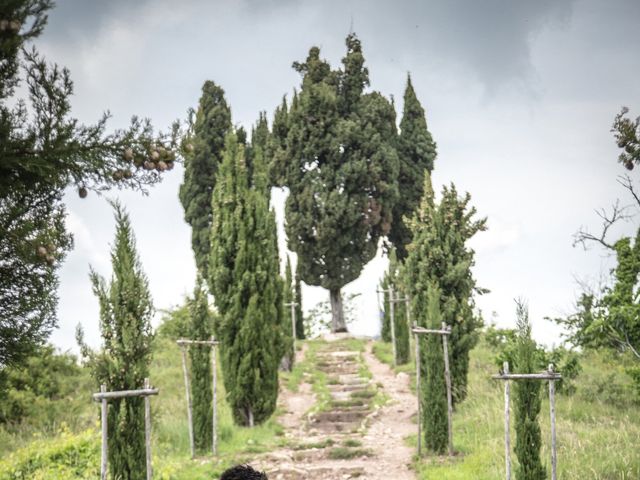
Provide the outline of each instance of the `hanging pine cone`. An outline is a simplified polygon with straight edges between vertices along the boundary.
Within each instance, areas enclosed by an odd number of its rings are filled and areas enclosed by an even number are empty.
[[[128,148],[124,150],[123,156],[124,160],[129,162],[133,160],[134,156],[133,151],[131,148]]]
[[[123,172],[120,170],[115,170],[117,171],[113,172],[112,177],[114,181],[118,181],[122,180],[123,176]]]
[[[123,171],[123,177],[126,179],[131,179],[133,175],[131,171],[132,170],[127,169]]]
[[[628,160],[625,162],[625,166],[629,171],[633,170],[634,166],[634,164],[632,160]]]
[[[20,31],[21,27],[21,23],[17,20],[13,20],[9,22],[9,26],[10,30],[14,33],[18,33]]]
[[[55,258],[51,255],[47,255],[46,258],[46,260],[49,265],[53,265],[55,261]]]
[[[157,167],[158,171],[165,171],[167,168],[167,164],[163,161],[162,160],[158,162]]]
[[[7,20],[0,20],[0,33],[9,29],[9,21]]]
[[[160,155],[158,151],[157,150],[153,150],[151,153],[150,158],[154,161],[159,159],[160,157]]]
[[[166,165],[167,165],[167,170],[172,170],[174,167],[174,162],[172,161],[168,161]]]
[[[45,258],[47,255],[47,250],[44,246],[40,245],[37,249],[37,255],[42,258]]]
[[[143,166],[144,169],[147,170],[152,170],[155,166],[152,162],[148,161],[144,161]]]
[[[80,187],[78,191],[79,197],[83,199],[87,197],[88,193],[87,189],[83,186],[84,187]]]

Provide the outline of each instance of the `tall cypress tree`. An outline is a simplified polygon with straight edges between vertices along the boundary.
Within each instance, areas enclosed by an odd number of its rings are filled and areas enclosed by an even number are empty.
[[[426,308],[426,299],[429,284],[435,284],[441,291],[441,302],[440,309],[443,320],[453,329],[450,338],[450,359],[454,404],[465,399],[470,351],[477,341],[477,332],[482,323],[474,314],[473,292],[480,293],[485,291],[477,287],[470,268],[474,265],[474,251],[466,246],[466,242],[478,232],[486,229],[486,219],[475,220],[476,209],[469,206],[470,194],[460,197],[454,186],[444,187],[439,205],[435,203],[430,175],[425,171],[424,194],[420,206],[409,223],[413,237],[412,243],[408,246],[408,255],[404,267],[405,284],[409,290],[412,301],[411,311],[417,313]]]
[[[142,270],[135,247],[135,239],[128,215],[118,203],[114,203],[116,226],[116,238],[111,254],[113,276],[109,284],[92,269],[90,276],[94,293],[98,297],[100,308],[100,327],[103,346],[99,353],[91,352],[82,340],[82,330],[78,328],[78,339],[84,355],[88,357],[94,376],[99,384],[107,384],[107,391],[132,390],[143,388],[144,378],[149,376],[152,334],[151,323],[153,308],[147,279]],[[146,478],[146,463],[144,433],[144,406],[142,397],[114,399],[109,402],[108,419],[109,440],[108,445],[108,456],[110,476],[113,480],[141,480]]]
[[[202,453],[210,451],[212,442],[212,377],[210,347],[203,345],[192,345],[189,350],[189,354],[191,362],[191,396],[193,404],[193,429],[195,446],[196,450]],[[203,288],[202,276],[198,275],[193,298],[190,303],[190,338],[197,340],[209,340],[212,334],[212,328],[213,324],[207,298],[207,293]]]
[[[295,289],[294,287],[296,306],[296,331],[297,339],[304,340],[306,337],[302,303],[303,302],[301,285],[300,276],[296,271],[295,282]]]
[[[444,371],[444,355],[441,335],[436,335],[421,336],[421,353],[420,366],[424,381],[421,386],[420,399],[422,405],[425,446],[432,451],[439,454],[445,453],[448,443],[447,398]],[[429,284],[427,291],[427,309],[418,315],[418,324],[426,328],[440,329],[442,318],[440,310],[440,290],[435,284]]]
[[[542,464],[540,456],[541,442],[541,432],[538,418],[541,408],[541,382],[536,380],[522,380],[515,383],[515,406],[516,442],[515,450],[519,464],[516,473],[516,480],[545,480],[546,472]],[[536,368],[540,361],[537,357],[538,351],[535,341],[531,337],[531,328],[528,316],[528,310],[525,304],[519,301],[517,305],[517,334],[514,364],[514,373],[534,373]]]
[[[286,229],[289,247],[298,254],[298,272],[305,283],[325,287],[330,293],[333,331],[346,331],[340,289],[359,276],[364,265],[375,256],[380,237],[387,234],[391,226],[392,208],[397,196],[396,182],[398,161],[395,145],[397,138],[394,109],[390,102],[379,93],[363,93],[369,81],[360,42],[353,33],[346,38],[347,51],[341,70],[332,70],[329,64],[321,59],[318,47],[311,48],[305,63],[294,62],[294,67],[303,77],[300,93],[293,100],[287,119],[287,133],[286,150],[280,162],[274,163],[284,169],[280,174],[290,191],[286,204]]]
[[[244,148],[233,133],[227,136],[224,158],[213,195],[214,218],[211,239],[210,283],[221,318],[217,326],[225,385],[235,421],[239,424],[252,426],[268,419],[275,409],[278,390],[278,368],[282,351],[282,285],[279,275],[279,268],[275,214],[269,207],[267,172],[260,148],[255,149],[253,179],[248,179]]]
[[[185,155],[185,168],[184,179],[179,191],[179,197],[185,212],[185,219],[192,228],[192,246],[198,271],[206,278],[209,263],[210,243],[210,234],[212,222],[212,216],[211,197],[216,180],[216,173],[222,160],[222,154],[225,136],[231,128],[231,113],[224,96],[224,90],[211,81],[205,81],[203,86],[192,134],[187,141],[191,151]]]
[[[436,155],[436,145],[428,129],[424,110],[416,95],[412,84],[410,75],[408,75],[404,98],[403,115],[400,124],[400,133],[398,141],[399,166],[398,181],[398,188],[401,194],[393,209],[393,225],[388,236],[389,240],[396,247],[398,260],[403,261],[407,255],[406,247],[411,241],[411,231],[404,219],[410,217],[418,206],[423,195],[424,171],[432,172]]]

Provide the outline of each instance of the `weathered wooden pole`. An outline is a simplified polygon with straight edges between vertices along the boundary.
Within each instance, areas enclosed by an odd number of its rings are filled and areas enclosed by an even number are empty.
[[[213,397],[212,401],[213,405],[212,434],[212,452],[214,456],[217,455],[217,371],[216,348],[215,339],[212,335],[211,340],[212,343],[211,348],[212,376],[213,376]]]
[[[505,382],[504,402],[505,420],[505,456],[506,480],[511,480],[511,472],[510,453],[511,449],[510,434],[510,383],[507,379]],[[509,373],[509,364],[505,361],[503,364],[503,373],[508,376]]]
[[[417,333],[413,335],[415,339],[416,373],[416,387],[417,405],[418,409],[417,412],[418,434],[417,443],[418,457],[422,456],[421,455],[421,429],[422,425],[421,412],[421,381],[420,383],[421,375],[420,373],[421,369],[420,347],[419,338]]]
[[[102,435],[101,456],[101,480],[106,480],[107,476],[107,467],[108,445],[108,440],[107,409],[108,407],[106,398],[102,398],[101,403],[101,431]],[[100,392],[104,394],[106,391],[106,385],[102,384],[100,388]]]
[[[151,447],[151,420],[150,399],[149,395],[144,397],[145,419],[145,440],[146,462],[146,480],[152,480],[152,470]],[[149,382],[149,378],[144,378],[144,389],[147,390],[151,388]]]
[[[390,326],[392,343],[393,361],[394,368],[397,364],[397,348],[396,344],[395,323],[395,317],[394,319],[395,311],[395,303],[393,286],[390,284],[388,291],[389,291],[390,319]]]
[[[410,305],[410,301],[409,296],[406,292],[405,295],[405,299],[404,297],[405,306],[406,320],[407,324],[407,328],[411,329],[411,324]],[[411,339],[414,337],[411,335],[409,335],[409,356],[411,353]]]
[[[555,403],[555,380],[551,379],[549,382],[549,393],[550,411],[551,433],[551,456],[552,476],[552,480],[557,480],[557,463],[556,440],[556,426]],[[548,371],[551,374],[555,373],[553,364],[549,364]]]
[[[445,379],[447,391],[448,421],[448,450],[449,456],[453,456],[453,436],[452,418],[453,414],[452,403],[452,388],[449,364],[448,345],[448,335],[442,335],[445,372]],[[442,321],[441,327],[443,331],[450,331],[450,328]]]
[[[186,346],[183,344],[180,345],[181,349],[182,359],[183,372],[185,384],[185,388],[187,403],[188,425],[190,448],[191,454],[191,458],[195,458],[194,432],[193,431],[192,404],[188,372],[187,363],[187,355]]]

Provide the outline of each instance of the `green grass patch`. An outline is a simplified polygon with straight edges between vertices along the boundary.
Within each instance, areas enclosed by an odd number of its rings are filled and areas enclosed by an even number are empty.
[[[329,449],[328,458],[334,460],[346,460],[355,458],[371,456],[372,452],[367,449],[357,448],[339,447],[335,447],[330,450]]]

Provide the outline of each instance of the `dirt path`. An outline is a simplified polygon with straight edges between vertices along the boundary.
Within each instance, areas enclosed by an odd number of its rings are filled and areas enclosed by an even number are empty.
[[[347,350],[342,342],[326,342],[316,355],[316,367],[326,375],[326,392],[323,398],[316,398],[309,383],[303,381],[296,393],[283,388],[279,401],[285,413],[279,418],[284,427],[288,446],[256,459],[254,465],[268,473],[270,480],[343,480],[354,478],[377,480],[389,479],[406,480],[416,478],[407,465],[411,462],[412,448],[405,446],[404,438],[416,429],[410,418],[415,412],[415,400],[409,389],[407,375],[396,376],[389,367],[378,361],[370,352],[371,342],[364,353]],[[377,390],[383,391],[390,400],[381,409],[373,404]],[[365,372],[368,368],[371,378]]]

